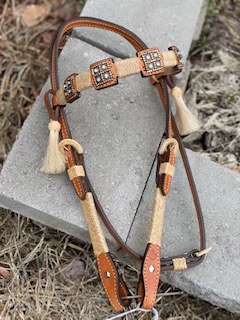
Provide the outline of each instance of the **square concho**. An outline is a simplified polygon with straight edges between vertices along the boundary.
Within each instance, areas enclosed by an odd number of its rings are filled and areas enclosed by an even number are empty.
[[[110,86],[114,85],[118,83],[118,79],[116,70],[113,59],[109,58],[110,59],[105,59],[97,62],[90,65],[91,80],[93,85],[97,90]]]
[[[76,86],[76,81],[75,79],[77,75],[76,73],[70,75],[65,79],[63,89],[64,95],[67,103],[70,103],[74,101],[80,97],[80,93],[77,91]]]
[[[145,76],[156,75],[154,74],[164,73],[164,68],[163,57],[161,53],[158,48],[151,48],[139,52],[137,53],[139,60],[139,61],[141,68],[142,75]]]

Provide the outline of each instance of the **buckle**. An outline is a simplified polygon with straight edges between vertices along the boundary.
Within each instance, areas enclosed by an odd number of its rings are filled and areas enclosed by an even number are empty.
[[[90,65],[90,67],[91,81],[95,89],[99,90],[116,84],[118,83],[118,80],[116,68],[114,62],[112,58],[108,58],[94,63]]]
[[[74,73],[70,75],[65,79],[63,89],[64,96],[67,103],[71,103],[80,97],[80,92],[77,91],[76,86],[76,79],[75,79],[78,74]]]
[[[160,73],[160,74],[164,73],[164,65],[162,53],[160,52],[158,48],[152,48],[148,49],[137,52],[137,55],[139,59],[139,62],[141,70],[142,76],[146,77],[147,76],[155,75]]]

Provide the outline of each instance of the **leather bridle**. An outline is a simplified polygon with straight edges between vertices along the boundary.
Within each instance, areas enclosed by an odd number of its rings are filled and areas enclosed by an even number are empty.
[[[120,246],[124,250],[133,257],[143,261],[141,277],[139,283],[138,293],[143,297],[138,299],[144,309],[151,309],[154,304],[160,277],[160,272],[181,269],[181,267],[176,267],[177,263],[183,263],[183,269],[194,267],[204,260],[204,254],[200,255],[197,253],[202,252],[206,249],[205,229],[202,212],[196,188],[184,146],[170,107],[168,92],[168,86],[171,90],[174,86],[174,67],[172,74],[168,75],[161,73],[148,76],[151,82],[157,87],[163,106],[166,112],[166,122],[165,137],[170,143],[166,145],[162,154],[158,154],[157,159],[156,190],[164,200],[170,188],[171,176],[167,170],[159,174],[161,164],[165,163],[165,167],[168,166],[168,170],[173,168],[175,156],[173,139],[177,141],[186,172],[192,195],[197,215],[199,227],[200,245],[199,249],[193,249],[189,253],[160,259],[160,249],[159,245],[152,243],[148,243],[144,257],[142,257],[126,244],[121,238],[112,225],[104,211],[90,182],[85,166],[83,153],[77,151],[75,147],[67,141],[72,138],[65,111],[66,104],[60,104],[58,100],[58,93],[61,88],[58,76],[58,57],[62,47],[64,38],[74,27],[93,27],[111,31],[120,35],[130,42],[138,53],[146,50],[150,50],[142,40],[130,31],[116,24],[94,18],[86,17],[82,17],[65,22],[60,26],[53,38],[51,50],[50,67],[51,72],[50,74],[52,89],[47,92],[44,99],[51,120],[59,121],[61,125],[61,139],[65,141],[64,148],[68,169],[81,167],[84,174],[74,175],[72,179],[75,190],[84,208],[86,199],[88,199],[91,194],[93,199],[92,207],[94,204],[97,212],[113,237]],[[105,290],[111,304],[117,310],[121,310],[125,307],[129,306],[130,300],[124,298],[130,294],[125,284],[119,275],[109,252],[98,252],[96,255],[99,268],[99,273]],[[50,98],[50,93],[52,96],[52,101]],[[152,260],[156,262],[155,266]],[[86,210],[90,210],[88,206]]]

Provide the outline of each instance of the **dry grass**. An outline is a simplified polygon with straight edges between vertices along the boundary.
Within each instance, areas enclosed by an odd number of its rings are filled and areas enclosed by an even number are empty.
[[[1,233],[0,240],[0,279],[1,283],[0,296],[0,319],[45,319],[103,319],[113,313],[101,286],[91,246],[81,243],[76,239],[56,230],[47,228],[26,218],[3,209],[0,218]],[[204,124],[202,130],[196,135],[189,136],[185,141],[190,141],[194,149],[205,154],[213,159],[234,169],[239,170],[237,159],[239,155],[239,103],[239,93],[238,89],[240,40],[235,27],[240,10],[240,1],[210,1],[209,12],[200,40],[192,47],[191,58],[193,69],[188,86],[188,94],[191,106],[197,105],[199,116]],[[0,86],[1,137],[0,154],[2,163],[11,149],[14,140],[33,103],[48,75],[48,61],[47,52],[53,31],[64,18],[69,18],[81,10],[82,1],[72,0],[57,0],[51,1],[52,6],[50,12],[43,21],[31,28],[24,26],[21,20],[21,10],[28,4],[48,3],[46,1],[8,0],[4,3],[0,2],[1,19],[0,24],[0,48],[2,52],[0,56],[1,75]],[[185,293],[180,296],[166,297],[159,297],[156,306],[162,319],[175,320],[221,320],[240,319],[226,311],[218,308]],[[120,269],[132,291],[135,292],[139,271],[134,267],[118,262]],[[165,292],[178,291],[163,283],[159,291]],[[147,319],[146,315],[130,315],[124,319]],[[231,9],[234,3],[235,10]]]
[[[201,38],[192,49],[191,55],[192,69],[187,94],[189,98],[190,105],[196,106],[201,121],[203,125],[200,131],[185,138],[185,142],[191,142],[191,147],[195,150],[207,156],[211,159],[240,173],[240,167],[239,163],[240,155],[240,95],[239,91],[240,79],[240,34],[236,31],[239,29],[240,1],[237,1],[220,1],[217,6],[214,2],[210,2],[209,9],[211,13],[205,23],[204,29]]]

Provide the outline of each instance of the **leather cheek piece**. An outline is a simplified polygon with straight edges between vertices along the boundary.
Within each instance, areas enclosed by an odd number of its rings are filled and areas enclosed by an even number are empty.
[[[97,256],[97,260],[100,277],[104,288],[110,302],[113,308],[114,308],[118,311],[122,311],[124,308],[129,306],[132,300],[124,299],[120,297],[131,295],[122,279],[119,275],[109,253],[102,253]]]
[[[139,298],[137,302],[141,302],[141,307],[145,309],[152,309],[153,305],[154,305],[157,293],[159,283],[160,279],[160,248],[157,244],[153,244],[149,243],[147,247],[143,261],[141,277],[139,283],[138,290],[138,294],[143,296],[143,298]]]

